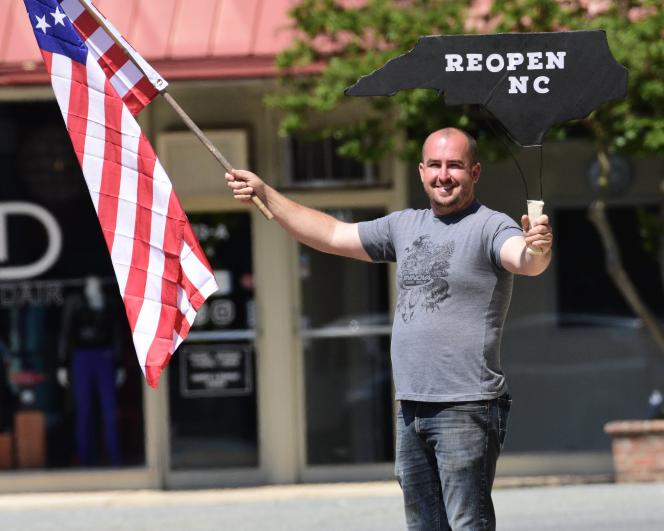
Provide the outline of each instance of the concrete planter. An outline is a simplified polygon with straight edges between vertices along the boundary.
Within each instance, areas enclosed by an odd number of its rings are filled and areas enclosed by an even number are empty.
[[[612,443],[613,459],[617,482],[639,482],[664,481],[664,420],[643,420],[633,421],[611,421],[604,426],[604,431],[612,437]]]

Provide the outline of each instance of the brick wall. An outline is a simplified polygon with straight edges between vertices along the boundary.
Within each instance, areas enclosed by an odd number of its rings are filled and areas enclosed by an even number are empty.
[[[605,432],[611,434],[616,481],[621,482],[633,482],[664,481],[664,420],[650,420],[646,421],[617,421],[606,424]]]

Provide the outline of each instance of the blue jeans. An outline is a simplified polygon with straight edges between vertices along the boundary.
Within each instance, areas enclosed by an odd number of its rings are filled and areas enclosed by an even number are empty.
[[[451,403],[436,403],[401,401],[397,419],[396,457],[395,472],[403,493],[408,531],[495,531],[495,516],[491,495],[497,460],[504,441],[511,400],[507,394],[499,398],[486,401]]]

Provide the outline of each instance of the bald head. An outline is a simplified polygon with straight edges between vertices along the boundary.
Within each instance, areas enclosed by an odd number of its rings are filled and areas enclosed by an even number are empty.
[[[427,138],[423,144],[422,149],[422,160],[425,161],[425,153],[427,146],[434,145],[441,140],[445,140],[453,136],[460,136],[466,139],[467,147],[466,154],[467,152],[468,160],[471,166],[479,162],[479,156],[477,142],[471,135],[460,129],[451,127],[449,128],[445,128],[432,132]]]

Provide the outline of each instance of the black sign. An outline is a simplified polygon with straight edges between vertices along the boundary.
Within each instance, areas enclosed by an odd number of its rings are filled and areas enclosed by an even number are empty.
[[[628,71],[615,61],[610,51],[604,31],[576,31],[576,32],[435,36],[422,37],[413,50],[387,62],[383,67],[360,79],[345,91],[346,95],[355,96],[393,95],[402,89],[425,88],[439,90],[448,105],[481,104],[496,117],[514,140],[523,146],[540,145],[545,134],[553,125],[572,119],[583,118],[603,103],[622,98],[626,94]]]
[[[181,396],[194,398],[200,397],[239,396],[251,395],[253,389],[252,350],[248,344],[200,344],[198,345],[185,345],[179,350],[177,355],[180,361],[180,386]]]

